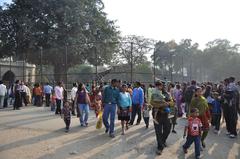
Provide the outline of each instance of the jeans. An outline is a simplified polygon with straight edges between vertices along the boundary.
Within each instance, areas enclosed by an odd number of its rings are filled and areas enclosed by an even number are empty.
[[[134,122],[136,114],[138,114],[137,124],[138,123],[142,122],[141,121],[141,106],[138,104],[133,104],[132,109],[132,114],[130,124],[132,125]]]
[[[89,105],[87,104],[78,104],[79,109],[80,113],[80,124],[83,125],[87,125],[88,123],[87,124],[89,112]]]
[[[115,118],[116,108],[116,104],[104,104],[103,118],[103,122],[107,130],[108,130],[110,129],[109,133],[112,134],[114,133],[114,124]],[[109,117],[109,114],[110,116],[110,126],[108,121]]]
[[[171,130],[171,126],[170,119],[169,120],[167,116],[165,117],[166,116],[162,117],[161,116],[159,123],[160,124],[156,124],[154,121],[154,125],[155,131],[158,147],[159,150],[163,150],[164,146],[162,145],[165,144],[166,140],[167,140],[168,136],[169,135]]]
[[[188,149],[191,145],[194,141],[195,147],[195,154],[196,158],[200,156],[200,136],[192,136],[188,135],[187,137],[187,141],[186,142],[183,146],[184,149]]]
[[[147,127],[148,125],[149,127],[149,117],[143,117],[144,121]]]

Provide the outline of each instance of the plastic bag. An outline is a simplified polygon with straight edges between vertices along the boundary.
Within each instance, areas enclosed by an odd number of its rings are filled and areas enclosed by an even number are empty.
[[[96,129],[101,129],[102,127],[102,119],[103,121],[102,117],[103,113],[101,110],[98,114],[98,118],[97,116],[98,120],[96,125]]]

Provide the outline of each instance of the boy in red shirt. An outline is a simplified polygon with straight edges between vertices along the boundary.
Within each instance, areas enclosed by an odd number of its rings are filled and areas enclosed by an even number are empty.
[[[195,155],[196,159],[199,159],[200,157],[200,148],[201,130],[202,124],[200,119],[196,116],[198,116],[198,110],[197,108],[193,108],[192,110],[191,108],[191,115],[188,119],[188,121],[185,127],[184,132],[184,139],[186,136],[186,132],[188,132],[187,134],[187,138],[186,142],[183,146],[184,153],[187,153],[187,150],[191,145],[194,141],[195,147]]]

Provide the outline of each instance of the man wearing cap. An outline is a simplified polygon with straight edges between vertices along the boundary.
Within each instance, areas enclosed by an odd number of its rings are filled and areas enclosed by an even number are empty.
[[[106,87],[103,92],[103,104],[104,108],[103,115],[103,122],[105,126],[106,130],[105,133],[109,133],[109,136],[113,138],[115,137],[114,132],[114,125],[116,109],[119,96],[120,92],[118,88],[117,89],[118,84],[118,80],[114,79],[111,81],[111,85]],[[110,126],[108,120],[109,118],[110,115]]]

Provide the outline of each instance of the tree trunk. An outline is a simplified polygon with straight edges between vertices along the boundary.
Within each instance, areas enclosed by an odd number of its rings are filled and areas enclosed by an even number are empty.
[[[65,74],[65,68],[63,66],[59,65],[55,65],[53,66],[54,68],[54,78],[55,82],[64,81],[66,75]]]

